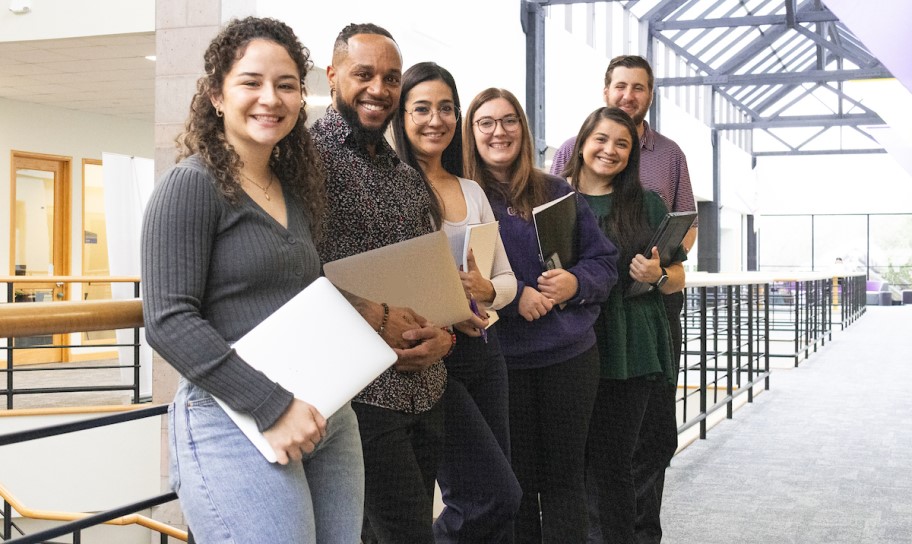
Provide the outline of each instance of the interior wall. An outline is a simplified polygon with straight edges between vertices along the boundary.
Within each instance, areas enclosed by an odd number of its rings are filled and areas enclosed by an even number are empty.
[[[57,155],[71,157],[72,194],[71,227],[71,263],[72,271],[80,273],[82,264],[82,158],[100,159],[103,151],[150,158],[154,151],[152,125],[149,123],[91,114],[27,103],[0,99],[0,117],[3,121],[3,129],[0,133],[0,210],[9,210],[11,165],[11,151],[17,151]],[[0,222],[0,275],[11,274],[9,258],[10,246],[10,224],[8,219]]]
[[[86,36],[124,34],[138,32],[151,32],[154,28],[155,0],[94,0],[90,2],[69,0],[35,0],[30,3],[30,11],[25,14],[17,15],[6,9],[0,10],[0,41],[5,42],[68,38]]]

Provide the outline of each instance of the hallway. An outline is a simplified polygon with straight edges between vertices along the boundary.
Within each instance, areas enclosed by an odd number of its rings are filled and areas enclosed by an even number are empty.
[[[912,306],[868,307],[867,314],[843,331],[834,331],[833,340],[797,368],[776,368],[771,376],[770,389],[736,412],[733,420],[721,422],[707,434],[707,439],[694,442],[675,457],[667,474],[663,510],[664,544],[794,543],[889,544],[912,543],[912,370]]]

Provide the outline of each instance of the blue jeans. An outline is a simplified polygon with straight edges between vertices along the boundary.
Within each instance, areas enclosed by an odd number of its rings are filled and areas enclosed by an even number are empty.
[[[445,361],[448,374],[447,388],[443,398],[445,438],[444,456],[437,477],[445,507],[434,524],[435,544],[478,543],[495,544],[513,542],[513,520],[519,508],[522,491],[511,467],[510,454],[508,392],[507,371],[494,326],[489,329],[489,342],[456,333],[459,337],[453,352]]]
[[[327,420],[327,435],[302,462],[292,462],[284,466],[268,462],[228,417],[208,392],[182,379],[169,413],[170,480],[195,539],[199,544],[216,543],[317,543],[350,544],[358,541],[363,516],[364,472],[356,416],[347,404]]]

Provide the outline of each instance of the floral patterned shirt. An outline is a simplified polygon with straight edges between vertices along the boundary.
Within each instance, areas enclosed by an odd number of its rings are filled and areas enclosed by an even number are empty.
[[[371,157],[361,143],[356,140],[349,125],[338,112],[329,107],[326,115],[315,122],[311,130],[317,148],[323,160],[327,178],[327,206],[319,252],[324,263],[392,244],[432,232],[429,208],[429,198],[419,173],[401,161],[385,139],[378,143],[375,155]],[[419,413],[429,410],[440,400],[446,385],[446,370],[441,360],[421,372],[400,372],[390,368],[356,396],[355,401],[409,413]]]

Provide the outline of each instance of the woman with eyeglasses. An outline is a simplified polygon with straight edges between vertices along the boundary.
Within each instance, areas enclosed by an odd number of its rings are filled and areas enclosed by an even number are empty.
[[[494,324],[489,328],[485,308],[500,309],[516,297],[516,280],[502,244],[498,239],[490,281],[484,278],[470,255],[468,269],[460,272],[467,298],[476,302],[480,315],[455,327],[458,338],[453,351],[446,360],[448,383],[444,396],[445,440],[444,457],[437,476],[445,507],[434,524],[435,542],[483,542],[492,544],[511,541],[513,518],[519,506],[521,490],[510,465],[507,372]],[[462,177],[462,147],[459,102],[455,81],[448,71],[431,61],[413,65],[403,74],[399,108],[392,124],[395,146],[401,159],[418,170],[424,179],[430,198],[433,222],[451,237],[463,237],[466,226],[494,221],[494,214],[482,189],[474,182]]]
[[[523,110],[512,92],[491,87],[477,95],[466,112],[463,138],[465,175],[482,185],[498,220],[506,251],[517,279],[518,295],[500,311],[499,334],[508,369],[510,425],[513,468],[524,492],[514,528],[517,543],[584,543],[587,537],[587,516],[584,471],[585,443],[599,377],[599,361],[593,325],[617,278],[616,265],[617,251],[601,232],[595,218],[584,201],[576,196],[576,218],[577,262],[564,268],[545,270],[540,255],[531,209],[574,191],[564,180],[535,169],[531,137]]]
[[[673,357],[671,335],[661,295],[680,291],[684,286],[684,272],[681,261],[687,258],[682,246],[672,257],[669,265],[662,267],[657,249],[645,252],[645,248],[668,209],[656,193],[644,190],[639,180],[640,143],[635,125],[627,113],[618,108],[603,107],[590,114],[581,126],[570,161],[563,172],[588,203],[598,218],[604,232],[621,250],[619,284],[604,305],[595,326],[601,360],[601,377],[591,422],[588,443],[587,482],[593,504],[597,504],[598,517],[590,520],[606,544],[633,544],[642,540],[635,533],[637,509],[636,489],[652,489],[654,482],[644,480],[658,473],[668,465],[677,447],[677,432],[675,414],[664,408],[669,384],[674,385],[676,368]],[[634,297],[624,297],[624,288],[634,281],[651,283],[653,291]]]

